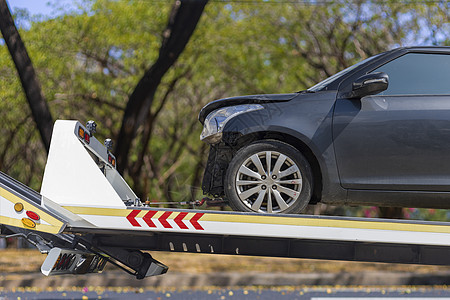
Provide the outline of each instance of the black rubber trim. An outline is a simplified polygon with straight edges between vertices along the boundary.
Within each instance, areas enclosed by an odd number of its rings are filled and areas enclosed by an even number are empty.
[[[281,238],[272,238],[241,236],[216,235],[212,234],[204,235],[192,233],[158,233],[150,235],[141,235],[136,231],[113,232],[112,230],[97,230],[94,234],[91,230],[74,228],[72,233],[92,234],[92,238],[96,240],[96,247],[122,247],[126,245],[130,249],[153,251],[220,254],[231,255],[282,257],[316,259],[354,261],[410,264],[433,265],[450,265],[449,247],[443,246],[395,243],[385,243],[341,241]]]
[[[16,180],[2,172],[0,172],[0,186],[3,187],[17,196],[21,198],[25,198],[39,205],[41,205],[41,195],[37,192],[30,188],[24,184]]]

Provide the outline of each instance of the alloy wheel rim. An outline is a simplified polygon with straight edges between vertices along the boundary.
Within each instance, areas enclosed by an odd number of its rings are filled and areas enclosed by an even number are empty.
[[[245,160],[241,165],[236,175],[235,186],[240,201],[253,211],[269,213],[278,213],[283,212],[297,202],[301,193],[303,182],[300,169],[296,163],[289,157],[277,151],[263,151],[252,155]]]

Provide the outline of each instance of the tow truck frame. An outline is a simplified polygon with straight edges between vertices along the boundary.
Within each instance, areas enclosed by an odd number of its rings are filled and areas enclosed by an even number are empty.
[[[134,193],[115,169],[115,157],[93,135],[95,129],[83,127],[78,121],[60,121],[55,123],[51,146],[40,194],[5,174],[0,173],[0,236],[23,236],[43,253],[49,254],[41,269],[45,275],[78,274],[102,272],[107,261],[113,263],[139,279],[165,273],[168,267],[152,258],[146,251],[159,251],[262,256],[415,264],[438,265],[450,265],[450,223],[438,222],[299,215],[263,215],[255,213],[229,212],[205,210],[153,208],[141,203]]]

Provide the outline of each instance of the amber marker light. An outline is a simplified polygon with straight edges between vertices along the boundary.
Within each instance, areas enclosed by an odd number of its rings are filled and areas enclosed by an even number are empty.
[[[78,136],[82,139],[84,139],[84,136],[85,132],[83,128],[81,127],[79,127],[78,130]]]
[[[27,218],[22,218],[22,222],[24,226],[25,224],[25,226],[30,228],[34,228],[36,227],[36,223],[32,220]]]
[[[17,203],[15,203],[14,208],[15,211],[17,212],[21,212],[24,208],[23,204],[19,202]]]
[[[112,155],[108,154],[108,161],[114,168],[116,164],[116,161],[114,157]]]

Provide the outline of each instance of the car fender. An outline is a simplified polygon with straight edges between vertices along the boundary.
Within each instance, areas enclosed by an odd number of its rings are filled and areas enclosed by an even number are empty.
[[[309,148],[319,164],[322,178],[322,201],[329,203],[346,202],[346,190],[340,186],[334,152],[332,132],[332,121],[336,91],[311,94],[302,94],[288,102],[265,104],[264,109],[241,114],[228,121],[223,130],[222,140],[233,147],[239,148],[241,143],[257,140],[287,137],[287,142],[298,148],[302,144]]]

